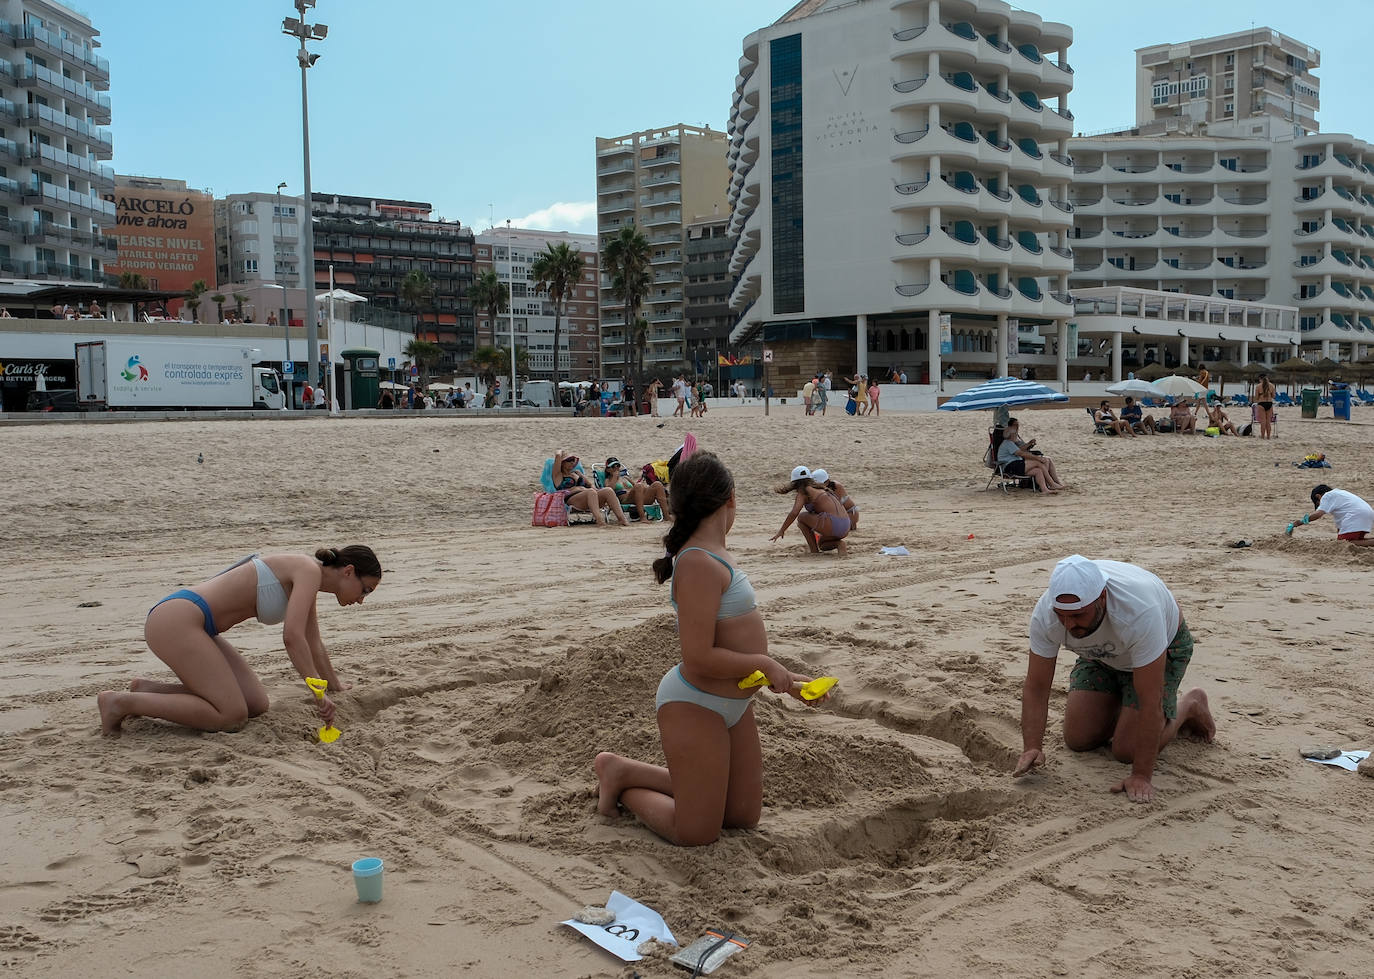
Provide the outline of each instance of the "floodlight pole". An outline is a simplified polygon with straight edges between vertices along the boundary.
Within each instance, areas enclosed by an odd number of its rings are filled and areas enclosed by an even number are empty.
[[[287,18],[283,23],[282,32],[298,38],[300,45],[297,57],[301,72],[303,170],[304,182],[304,200],[307,211],[304,227],[304,250],[307,261],[305,301],[305,323],[307,334],[306,378],[312,385],[317,384],[320,376],[318,363],[319,351],[318,326],[316,322],[313,227],[313,206],[311,185],[307,71],[320,56],[309,54],[306,45],[307,39],[322,40],[327,34],[327,25],[319,24],[312,25],[305,22],[306,11],[315,6],[315,0],[295,0],[294,6],[299,15],[299,19]]]
[[[518,407],[516,392],[516,348],[515,317],[513,304],[514,268],[514,260],[511,225],[510,219],[507,219],[507,233],[509,280],[508,310],[510,319],[511,357],[510,369],[511,373],[511,390],[512,408]]]

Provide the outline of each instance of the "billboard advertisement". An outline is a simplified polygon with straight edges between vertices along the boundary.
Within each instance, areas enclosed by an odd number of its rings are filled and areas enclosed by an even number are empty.
[[[216,271],[213,202],[212,196],[194,191],[124,186],[103,195],[116,206],[116,228],[102,230],[118,238],[118,251],[115,258],[106,263],[105,271],[117,275],[127,272],[141,274],[151,289],[170,291],[187,290],[196,279],[203,279],[210,290],[216,289]],[[172,313],[179,307],[179,303],[172,303]]]

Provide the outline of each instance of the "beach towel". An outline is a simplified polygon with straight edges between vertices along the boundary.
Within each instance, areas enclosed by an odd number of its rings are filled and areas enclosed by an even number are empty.
[[[545,491],[551,492],[556,488],[553,479],[553,458],[546,458],[541,474],[540,481],[541,485]],[[581,473],[585,472],[580,461],[574,467],[574,471]]]

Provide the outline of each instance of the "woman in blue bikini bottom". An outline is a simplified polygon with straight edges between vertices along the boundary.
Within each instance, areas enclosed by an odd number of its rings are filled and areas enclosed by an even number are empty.
[[[322,549],[308,555],[249,556],[193,589],[180,589],[155,604],[145,620],[145,637],[150,650],[178,676],[177,684],[139,678],[131,682],[127,691],[105,691],[97,695],[104,735],[119,736],[124,719],[137,716],[160,718],[204,731],[230,731],[269,709],[268,695],[262,683],[241,655],[221,634],[252,616],[265,624],[283,623],[283,641],[288,655],[300,675],[326,679],[330,690],[343,689],[319,633],[315,597],[322,592],[335,595],[340,605],[358,604],[380,584],[381,568],[373,551],[364,545]],[[327,695],[317,703],[313,694],[305,693],[327,724],[333,720],[334,704]]]

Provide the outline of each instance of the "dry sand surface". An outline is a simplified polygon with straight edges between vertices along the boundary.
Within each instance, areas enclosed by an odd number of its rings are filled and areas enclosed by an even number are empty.
[[[717,976],[1374,976],[1374,887],[1367,825],[1374,780],[1299,760],[1303,743],[1374,748],[1370,591],[1374,554],[1336,543],[1329,521],[1282,536],[1319,480],[1374,498],[1374,426],[1281,418],[1278,441],[1166,436],[1128,440],[1093,437],[1082,410],[1023,411],[1025,433],[1053,456],[1071,489],[1055,497],[984,490],[987,414],[809,418],[780,407],[718,409],[701,421],[423,418],[2,427],[6,563],[0,678],[0,963],[25,976],[376,977],[630,976],[632,971],[556,922],[617,889],[659,910],[683,941],[722,924],[755,941]],[[840,676],[839,692],[819,711],[763,693],[757,704],[767,774],[762,826],[691,851],[667,846],[629,818],[597,816],[591,758],[602,748],[655,759],[654,687],[677,655],[668,595],[648,575],[663,527],[531,529],[529,519],[537,469],[556,446],[637,464],[669,455],[689,428],[734,469],[741,503],[730,546],[756,586],[775,655],[796,670]],[[1107,791],[1126,771],[1105,752],[1070,755],[1059,732],[1070,656],[1060,657],[1044,773],[1013,781],[1028,614],[1057,559],[1072,552],[1139,563],[1159,574],[1177,594],[1198,645],[1185,685],[1206,688],[1219,725],[1215,745],[1179,741],[1160,756],[1155,803],[1137,806]],[[315,744],[313,701],[284,656],[279,629],[248,622],[228,634],[267,681],[275,706],[237,734],[200,734],[139,718],[115,741],[100,738],[95,694],[141,675],[171,677],[142,644],[142,620],[152,602],[254,550],[301,550],[355,541],[373,544],[389,573],[361,608],[320,601],[322,628],[340,675],[357,686],[340,699],[338,744]],[[798,535],[768,543],[790,503],[769,490],[796,462],[827,466],[863,506],[850,560],[804,558]],[[355,904],[348,863],[363,854],[386,859],[384,903]],[[645,977],[684,975],[658,954],[636,966]],[[1317,474],[1290,465],[1315,449],[1336,465]],[[899,544],[911,557],[876,557],[878,546]]]

